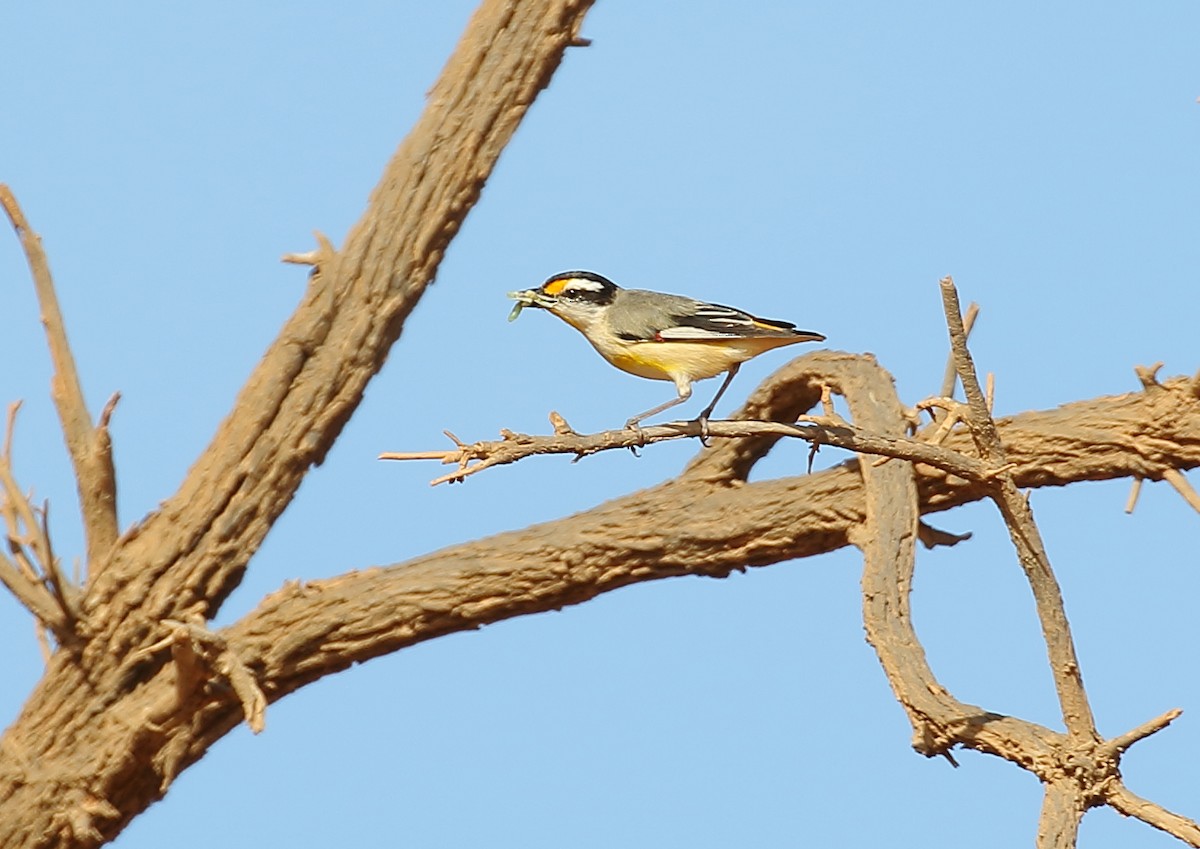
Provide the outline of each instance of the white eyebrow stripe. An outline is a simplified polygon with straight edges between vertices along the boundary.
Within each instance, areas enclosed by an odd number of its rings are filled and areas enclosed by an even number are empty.
[[[583,289],[591,291],[602,291],[605,287],[600,283],[593,280],[582,278],[575,278],[568,281],[564,288],[569,289]]]

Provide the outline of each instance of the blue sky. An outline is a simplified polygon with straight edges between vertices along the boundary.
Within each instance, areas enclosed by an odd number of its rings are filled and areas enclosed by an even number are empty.
[[[749,9],[720,2],[598,2],[583,29],[593,46],[572,50],[513,140],[354,420],[268,539],[217,623],[232,622],[284,582],[396,562],[449,544],[569,514],[672,476],[697,448],[684,443],[568,461],[538,458],[436,490],[426,485],[441,467],[377,463],[377,452],[441,447],[443,427],[474,440],[506,428],[544,432],[552,408],[582,431],[616,426],[672,391],[612,370],[566,326],[533,311],[508,325],[505,293],[567,268],[595,269],[620,283],[714,299],[825,333],[831,348],[876,354],[910,404],[938,390],[947,348],[936,280],[947,273],[984,309],[972,343],[979,369],[997,374],[997,411],[1006,414],[1137,389],[1132,366],[1164,360],[1164,375],[1196,372],[1199,91],[1196,4],[761,3]],[[908,727],[862,634],[854,550],[714,580],[691,577],[626,589],[577,607],[436,640],[323,681],[270,708],[264,734],[234,731],[117,840],[122,849],[172,845],[615,846],[1028,846],[1036,827],[1041,788],[1030,775],[998,760],[962,752],[960,770],[911,752]],[[277,257],[312,247],[315,228],[340,243],[461,32],[474,2],[438,3],[119,5],[5,9],[7,75],[0,170],[46,243],[92,409],[122,391],[113,424],[123,524],[137,520],[173,492],[305,287],[305,271]],[[1195,679],[1198,519],[1165,484],[1147,484],[1135,515],[1122,513],[1128,481],[1034,492],[1032,503],[1062,585],[1100,730],[1112,736],[1176,706],[1185,716],[1126,756],[1123,775],[1135,793],[1200,817],[1200,688]],[[977,504],[937,516],[939,526],[976,535],[957,549],[919,553],[915,620],[937,675],[961,699],[1058,727],[1058,714],[1028,591],[995,512]],[[53,503],[56,549],[70,560],[82,550],[70,474],[48,395],[49,368],[27,273],[15,237],[0,235],[2,402],[24,398],[16,445],[19,478]],[[0,716],[10,721],[40,672],[29,616],[0,597]],[[1176,845],[1143,825],[1100,810],[1084,819],[1081,846]],[[745,367],[718,412],[729,411],[789,354],[767,355]],[[805,448],[787,445],[756,470],[756,478],[801,472]]]

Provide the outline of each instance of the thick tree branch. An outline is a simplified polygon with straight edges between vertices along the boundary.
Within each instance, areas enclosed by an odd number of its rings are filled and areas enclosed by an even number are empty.
[[[573,43],[591,0],[484,0],[431,92],[424,113],[389,163],[364,212],[339,252],[319,255],[304,298],[243,388],[234,407],[177,492],[141,524],[122,534],[103,563],[94,563],[81,605],[93,629],[83,646],[54,654],[43,679],[4,738],[5,750],[28,753],[24,760],[0,762],[0,846],[91,846],[113,835],[164,791],[176,772],[200,754],[180,745],[179,727],[191,727],[205,699],[222,702],[221,687],[205,689],[186,705],[179,702],[168,651],[147,656],[139,652],[163,637],[163,622],[210,618],[240,581],[247,564],[313,464],[320,462],[361,400],[368,381],[381,368],[406,319],[432,279],[446,247],[477,198],[508,140]],[[76,788],[91,813],[75,827],[61,817],[65,788]],[[234,665],[226,665],[230,680],[253,703],[253,682]]]
[[[1104,786],[1117,804],[1131,803],[1115,778],[1116,757],[1142,730],[1122,735],[1119,746],[1078,739],[955,701],[932,677],[908,621],[907,600],[917,516],[994,494],[996,483],[964,466],[930,465],[948,456],[975,456],[970,434],[946,428],[940,454],[916,454],[937,445],[903,439],[907,419],[883,373],[863,359],[826,352],[797,360],[763,385],[743,411],[743,418],[791,423],[832,384],[847,396],[886,398],[879,428],[856,421],[846,439],[885,439],[911,453],[884,463],[853,460],[821,474],[745,484],[750,469],[789,428],[773,426],[702,452],[678,479],[575,516],[432,553],[405,564],[284,588],[235,625],[213,634],[203,626],[240,580],[247,563],[313,463],[320,463],[363,395],[520,119],[576,35],[590,0],[485,0],[433,91],[427,111],[396,154],[341,251],[325,246],[307,258],[316,265],[304,300],[244,387],[235,407],[173,498],[116,542],[103,570],[96,564],[84,604],[92,629],[85,644],[60,650],[0,749],[0,846],[92,846],[110,837],[168,788],[176,775],[239,722],[261,723],[263,706],[325,675],[414,643],[512,617],[573,604],[631,583],[684,574],[722,575],[857,543],[870,553],[864,610],[877,619],[872,638],[889,644],[902,674],[897,692],[913,720],[919,751],[945,754],[959,744],[1015,760],[1047,783],[1067,779],[1092,793],[1065,796],[1094,804]],[[1200,466],[1200,411],[1195,380],[1169,381],[1143,393],[1080,403],[996,422],[1013,486],[1041,486],[1125,476],[1162,480],[1169,470]],[[881,540],[862,534],[868,519]]]
[[[546,0],[517,4],[488,0],[478,9],[430,95],[427,110],[391,160],[361,220],[352,229],[342,250],[315,270],[306,296],[243,389],[234,408],[177,493],[120,544],[112,569],[87,589],[89,606],[113,606],[119,619],[140,608],[149,618],[182,617],[198,607],[210,617],[240,580],[247,561],[294,494],[309,467],[320,462],[361,399],[367,383],[383,363],[409,312],[432,280],[442,253],[474,202],[509,138],[575,37],[590,0]],[[121,653],[144,639],[144,626],[114,632],[115,641],[95,650]]]
[[[748,565],[764,565],[828,551],[849,544],[850,533],[865,520],[860,470],[854,462],[812,475],[731,486],[687,476],[616,500],[579,515],[446,549],[396,566],[285,588],[231,629],[230,639],[239,643],[238,654],[263,667],[264,688],[278,695],[328,672],[445,633],[476,628],[517,615],[553,609],[632,583],[689,573],[722,576]],[[1140,392],[1024,414],[999,421],[1017,480],[1028,486],[1058,485],[1145,470],[1145,458],[1133,434],[1152,440],[1162,450],[1155,462],[1171,460],[1186,468],[1200,465],[1200,410],[1185,380],[1169,381],[1155,398]],[[791,363],[761,386],[752,400],[754,409],[791,394],[799,384],[817,386],[851,356],[815,353]],[[987,497],[986,488],[918,464],[915,470],[922,514]],[[946,442],[970,451],[968,434],[956,432]],[[627,517],[655,515],[650,530]],[[700,453],[703,459],[723,445]]]
[[[109,553],[118,535],[115,478],[110,437],[107,426],[107,414],[95,428],[88,412],[79,375],[71,349],[49,266],[40,238],[31,228],[10,188],[0,183],[0,202],[21,242],[32,276],[54,368],[51,394],[57,409],[65,440],[73,463],[86,537],[87,563],[96,565]]]

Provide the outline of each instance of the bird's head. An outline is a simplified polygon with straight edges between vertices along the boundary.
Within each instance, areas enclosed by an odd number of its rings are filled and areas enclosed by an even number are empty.
[[[539,288],[510,292],[507,296],[517,301],[508,319],[513,321],[524,307],[529,306],[546,309],[574,326],[585,326],[595,320],[602,309],[611,304],[620,290],[613,282],[598,274],[586,271],[568,271],[551,276]]]

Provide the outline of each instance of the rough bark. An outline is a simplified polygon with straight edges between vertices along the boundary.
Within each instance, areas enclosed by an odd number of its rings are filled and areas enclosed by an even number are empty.
[[[747,484],[748,473],[780,436],[756,436],[720,442],[699,455],[676,479],[567,518],[446,549],[398,565],[282,588],[236,624],[216,633],[205,629],[312,465],[320,462],[357,406],[521,117],[574,40],[589,0],[531,0],[517,4],[486,0],[432,92],[426,113],[390,163],[363,217],[339,252],[323,244],[304,300],[245,385],[235,406],[178,491],[159,510],[112,542],[97,533],[76,616],[56,619],[61,644],[20,716],[0,741],[0,846],[89,848],[112,838],[222,736],[243,719],[260,728],[265,705],[348,665],[451,632],[575,603],[632,583],[691,573],[715,577],[858,544],[873,568],[900,568],[910,556],[915,517],[995,495],[995,486],[919,462],[858,458],[821,473]],[[1142,391],[1004,418],[996,422],[1011,486],[1029,488],[1122,477],[1175,480],[1176,471],[1200,466],[1200,404],[1196,379],[1150,380]],[[915,685],[892,684],[914,723],[917,750],[936,755],[962,744],[1016,760],[1052,786],[1048,808],[1079,796],[1060,771],[1066,751],[1060,734],[961,703],[929,686],[933,675],[908,655]],[[868,358],[823,352],[796,360],[764,383],[738,416],[787,423],[821,400],[822,387],[833,384],[848,398],[881,398],[880,372]],[[864,580],[868,619],[904,624],[904,603],[884,595],[907,579],[873,571]],[[1118,788],[1109,804],[1179,833],[1195,835],[1195,825]],[[1141,731],[1107,743],[1090,742],[1099,776]],[[969,433],[954,431],[942,447],[980,460]],[[898,437],[902,410],[894,400],[884,430]],[[903,645],[905,633],[878,630],[875,644]],[[1174,717],[1146,724],[1148,735]]]
[[[0,846],[94,846],[116,835],[132,817],[162,795],[180,768],[203,752],[183,738],[214,739],[193,709],[205,689],[201,677],[180,675],[185,666],[222,677],[252,701],[252,682],[234,656],[194,633],[163,622],[200,623],[213,615],[237,584],[272,524],[290,502],[308,469],[322,460],[361,399],[368,381],[381,368],[408,315],[433,277],[444,250],[477,198],[507,141],[573,41],[591,0],[484,0],[431,92],[423,116],[391,160],[364,213],[339,252],[324,245],[302,302],[246,383],[234,407],[175,495],[114,543],[97,538],[81,603],[81,613],[16,722],[5,732],[0,776]],[[160,653],[145,651],[166,636],[174,641]]]

